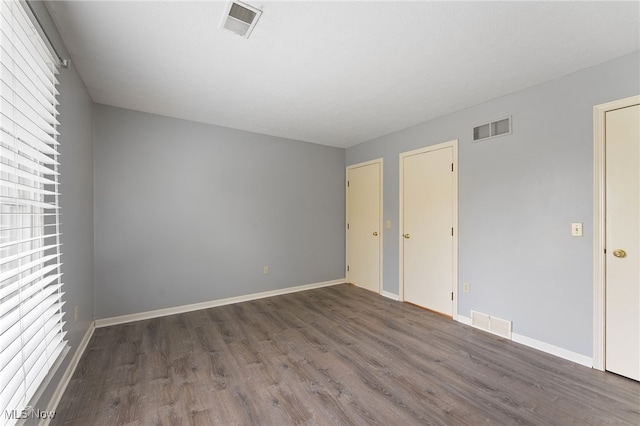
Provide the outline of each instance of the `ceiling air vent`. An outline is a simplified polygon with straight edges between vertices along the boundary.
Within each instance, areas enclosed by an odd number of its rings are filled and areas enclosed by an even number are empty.
[[[245,38],[248,38],[261,15],[262,11],[254,7],[234,0],[233,2],[229,3],[226,9],[221,27]]]
[[[506,135],[512,133],[511,116],[503,119],[489,123],[474,127],[473,132],[473,140],[476,141],[482,140],[498,136]]]

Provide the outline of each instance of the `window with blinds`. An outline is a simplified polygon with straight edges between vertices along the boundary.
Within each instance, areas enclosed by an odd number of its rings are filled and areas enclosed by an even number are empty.
[[[1,111],[0,132],[0,403],[0,424],[4,421],[12,423],[28,405],[66,347],[63,315],[60,238],[58,175],[56,78],[58,58],[52,53],[38,31],[25,4],[17,1],[1,1],[0,12]]]

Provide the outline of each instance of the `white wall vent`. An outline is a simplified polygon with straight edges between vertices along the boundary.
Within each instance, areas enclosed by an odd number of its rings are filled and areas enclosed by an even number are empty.
[[[245,38],[248,38],[262,13],[262,11],[254,7],[238,1],[234,1],[229,3],[226,9],[221,26],[221,27]]]
[[[512,132],[511,116],[503,119],[492,122],[474,127],[473,132],[473,140],[477,141],[499,136],[505,135],[513,133]]]
[[[476,328],[492,333],[511,340],[512,338],[512,322],[510,321],[491,316],[487,314],[471,311],[471,325]]]

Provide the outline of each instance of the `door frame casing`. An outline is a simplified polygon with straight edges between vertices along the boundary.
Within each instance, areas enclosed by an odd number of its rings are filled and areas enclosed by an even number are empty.
[[[399,153],[399,218],[398,222],[399,226],[399,264],[399,300],[404,302],[404,272],[403,268],[404,252],[403,236],[404,218],[403,204],[404,198],[404,158],[415,155],[450,147],[453,149],[453,162],[454,166],[453,177],[453,216],[452,220],[454,229],[453,242],[453,289],[454,297],[452,311],[452,319],[457,321],[458,313],[458,237],[459,232],[458,221],[458,138],[450,141],[428,146],[405,152]]]
[[[593,272],[594,276],[593,337],[593,368],[603,371],[605,370],[605,348],[606,342],[605,338],[606,302],[606,270],[605,266],[606,230],[606,190],[605,170],[606,130],[605,122],[606,112],[640,104],[640,95],[596,105],[593,109],[593,117],[594,149],[593,153],[594,163],[594,231]]]
[[[346,281],[349,282],[349,271],[347,270],[349,263],[349,235],[347,227],[349,222],[349,189],[348,185],[349,179],[349,170],[374,164],[379,164],[379,213],[379,237],[378,241],[379,247],[379,257],[378,261],[379,265],[379,283],[378,294],[382,294],[383,288],[383,239],[384,235],[383,218],[383,158],[378,158],[373,160],[363,162],[347,166],[345,170],[345,273]]]

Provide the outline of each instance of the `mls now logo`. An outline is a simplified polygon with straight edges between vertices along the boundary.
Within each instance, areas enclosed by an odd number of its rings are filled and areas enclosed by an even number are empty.
[[[26,406],[23,410],[5,410],[4,415],[5,419],[21,420],[30,419],[53,419],[55,416],[55,411],[47,411],[36,409],[30,406]]]

